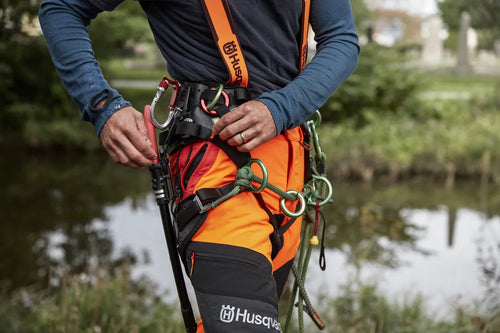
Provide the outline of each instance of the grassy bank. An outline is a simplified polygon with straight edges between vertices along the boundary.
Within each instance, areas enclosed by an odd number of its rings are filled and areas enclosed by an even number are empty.
[[[434,100],[428,112],[417,117],[400,114],[392,114],[377,116],[370,125],[359,128],[349,121],[338,125],[324,124],[320,127],[320,131],[324,149],[328,156],[330,171],[335,178],[355,178],[369,181],[378,178],[387,178],[397,180],[422,176],[444,181],[451,185],[455,179],[463,177],[487,181],[500,182],[500,153],[497,148],[500,144],[500,133],[498,129],[500,122],[500,99],[491,95],[474,97],[470,101]]]
[[[48,332],[59,333],[98,333],[102,332],[111,333],[156,333],[160,332],[175,333],[184,331],[182,321],[177,304],[168,304],[163,301],[152,283],[146,280],[140,281],[132,280],[130,274],[129,267],[125,265],[116,269],[99,269],[79,274],[68,274],[62,269],[56,271],[53,277],[54,285],[46,288],[24,288],[7,294],[0,284],[0,331],[6,333],[44,333]]]
[[[47,332],[76,333],[80,332],[91,333],[132,333],[183,332],[183,326],[178,305],[165,303],[151,282],[131,280],[129,267],[125,266],[110,270],[100,269],[82,274],[71,275],[63,273],[55,276],[53,280],[59,282],[48,288],[26,288],[12,292],[8,295],[0,289],[2,300],[0,304],[0,331],[4,333],[43,333]],[[491,310],[479,307],[474,304],[451,304],[449,310],[452,315],[447,319],[438,318],[427,310],[426,301],[421,295],[408,296],[402,300],[392,300],[382,295],[375,284],[362,284],[353,281],[341,288],[338,296],[332,299],[320,298],[318,312],[326,322],[328,332],[424,332],[432,333],[451,332],[493,332],[500,327],[500,321]],[[306,319],[306,332],[317,332],[310,320]],[[295,319],[288,333],[298,332]]]

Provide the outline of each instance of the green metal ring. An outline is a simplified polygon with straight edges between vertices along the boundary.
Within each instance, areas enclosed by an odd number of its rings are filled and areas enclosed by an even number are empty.
[[[300,192],[294,190],[290,190],[285,193],[296,195],[300,205],[301,205],[300,209],[296,212],[292,212],[286,207],[285,202],[285,198],[280,199],[280,206],[285,215],[289,216],[290,217],[297,217],[301,216],[304,212],[306,207],[305,203],[305,199]]]
[[[213,99],[206,107],[207,110],[212,110],[212,109],[215,105],[219,99],[223,89],[223,84],[219,84],[215,95]]]
[[[268,184],[268,173],[266,168],[264,164],[261,160],[257,159],[250,159],[250,161],[248,165],[250,166],[254,163],[258,164],[260,167],[262,171],[263,177],[261,185],[258,189],[250,183],[249,188],[254,192],[258,193],[263,191]],[[256,180],[254,176],[252,180]]]

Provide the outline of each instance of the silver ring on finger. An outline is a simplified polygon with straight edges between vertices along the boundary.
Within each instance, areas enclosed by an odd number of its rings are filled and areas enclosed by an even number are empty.
[[[247,141],[244,136],[242,132],[239,133],[241,139],[242,139],[243,144],[247,142]]]

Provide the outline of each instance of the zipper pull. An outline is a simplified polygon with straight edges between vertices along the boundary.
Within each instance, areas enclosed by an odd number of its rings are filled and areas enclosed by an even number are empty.
[[[192,276],[193,272],[194,265],[195,253],[193,252],[192,251],[190,255],[191,261],[191,263],[190,274],[188,275]]]

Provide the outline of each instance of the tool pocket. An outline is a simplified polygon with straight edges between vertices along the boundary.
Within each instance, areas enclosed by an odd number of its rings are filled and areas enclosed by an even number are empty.
[[[198,242],[192,241],[187,248],[187,252],[184,258],[196,295],[205,332],[280,332],[280,326],[278,318],[278,298],[271,265],[265,256],[247,248],[222,244]]]

